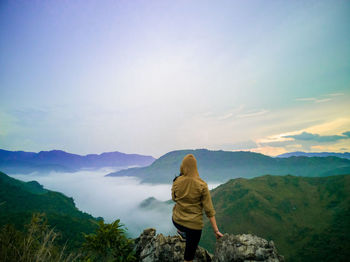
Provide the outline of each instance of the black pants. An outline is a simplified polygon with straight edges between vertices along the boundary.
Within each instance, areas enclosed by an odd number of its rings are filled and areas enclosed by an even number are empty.
[[[189,228],[183,226],[178,224],[173,220],[172,220],[175,227],[179,230],[186,233],[186,247],[185,249],[184,258],[186,261],[190,261],[194,259],[195,253],[199,242],[201,237],[202,230],[189,229]]]

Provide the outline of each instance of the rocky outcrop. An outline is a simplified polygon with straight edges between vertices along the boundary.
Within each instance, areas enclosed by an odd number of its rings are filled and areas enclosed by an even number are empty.
[[[268,241],[262,238],[250,234],[234,235],[226,234],[216,242],[215,253],[213,261],[216,262],[239,262],[248,261],[252,262],[255,261],[276,262],[280,262],[284,261],[283,256],[278,255],[277,250],[274,245],[274,241]]]
[[[161,234],[156,235],[156,230],[152,228],[148,228],[150,229],[145,229],[139,238],[135,239],[135,246],[136,256],[140,262],[183,262],[183,259],[185,247],[185,242],[181,240],[179,236],[165,236]],[[208,251],[201,247],[197,247],[196,253],[194,261],[199,262],[199,261],[208,262],[212,261],[212,255]]]
[[[217,241],[215,249],[215,255],[210,254],[207,250],[201,247],[197,248],[194,262],[207,262],[211,261],[216,262],[252,262],[256,261],[275,262],[280,262],[284,261],[283,256],[278,255],[277,251],[274,245],[273,241],[268,241],[262,238],[250,234],[236,235],[225,234],[222,238]],[[143,262],[161,262],[165,261],[170,262],[182,262],[185,248],[185,242],[181,240],[179,236],[165,236],[161,234],[156,235],[156,230],[152,228],[144,230],[142,234],[135,240],[135,250],[138,261]]]

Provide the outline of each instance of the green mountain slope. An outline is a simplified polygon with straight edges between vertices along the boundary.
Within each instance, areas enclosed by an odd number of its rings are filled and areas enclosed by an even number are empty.
[[[82,212],[77,209],[72,198],[67,197],[61,193],[51,191],[43,188],[40,184],[35,181],[29,182],[23,182],[12,178],[1,172],[0,173],[0,226],[7,224],[14,224],[18,229],[22,229],[23,225],[29,223],[33,212],[42,212],[46,213],[49,225],[56,228],[62,235],[58,242],[62,244],[67,241],[68,248],[75,248],[80,247],[83,240],[83,236],[81,232],[89,233],[94,231],[97,227],[95,218],[88,214]]]
[[[214,206],[217,212],[216,216],[220,230],[224,233],[252,233],[274,241],[280,254],[284,255],[287,261],[346,261],[350,256],[350,175],[344,175],[314,178],[289,176],[272,176],[268,175],[251,179],[233,179],[211,191]],[[212,251],[215,240],[209,224],[207,220],[200,245]]]
[[[174,176],[178,174],[183,157],[187,154],[194,154],[197,159],[200,176],[207,181],[218,182],[223,183],[232,178],[243,177],[249,178],[268,174],[275,175],[285,175],[289,174],[299,176],[306,176],[311,177],[347,174],[350,169],[350,160],[336,157],[304,157],[274,158],[261,154],[250,152],[211,151],[206,149],[200,149],[196,150],[182,150],[169,152],[158,159],[149,166],[140,168],[132,168],[109,174],[107,176],[136,176],[141,178],[143,182],[162,183],[171,183]]]

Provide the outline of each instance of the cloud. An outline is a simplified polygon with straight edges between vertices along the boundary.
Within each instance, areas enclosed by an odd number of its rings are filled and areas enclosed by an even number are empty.
[[[261,146],[265,146],[282,147],[288,146],[296,143],[295,142],[295,141],[290,139],[290,140],[271,141],[267,142],[261,142],[259,143]]]
[[[261,109],[257,110],[251,109],[244,110],[245,106],[241,104],[240,106],[236,107],[224,112],[216,113],[216,114],[210,111],[203,113],[201,116],[205,118],[210,118],[221,121],[231,119],[240,119],[254,117],[258,116],[263,115],[269,112],[269,110]]]
[[[246,140],[248,141],[244,141],[235,143],[230,143],[218,145],[219,146],[215,147],[216,149],[227,150],[233,151],[236,150],[244,150],[253,149],[257,147],[258,146],[255,142],[251,140]]]
[[[159,211],[148,212],[139,208],[139,204],[145,199],[149,197],[154,197],[162,201],[171,199],[171,184],[165,184],[156,185],[148,184],[142,184],[136,177],[105,177],[104,175],[115,170],[103,169],[91,171],[87,170],[80,171],[73,173],[60,173],[52,172],[46,175],[32,173],[27,175],[13,175],[14,178],[26,181],[36,180],[46,188],[52,190],[61,192],[68,196],[73,198],[78,208],[83,211],[91,214],[96,217],[100,216],[104,218],[107,222],[111,222],[118,218],[125,224],[128,229],[128,233],[133,237],[138,236],[143,229],[149,227],[155,227],[158,231],[166,234],[170,233],[172,229],[171,218],[171,213],[166,213]]]
[[[21,107],[23,108],[12,109],[14,110],[9,110],[9,112],[12,116],[16,118],[18,122],[22,125],[33,125],[33,123],[37,123],[41,121],[46,121],[48,117],[49,117],[51,112],[48,109],[36,107]]]
[[[328,94],[323,95],[320,97],[311,97],[297,98],[294,100],[299,101],[309,102],[320,103],[328,102],[332,100],[336,97],[342,96],[345,94],[343,93],[330,93]]]
[[[319,99],[315,100],[315,103],[320,103],[327,102],[333,100],[330,98],[326,98],[322,99]]]
[[[225,115],[223,115],[218,117],[218,120],[225,120],[233,116],[233,113],[229,113]]]
[[[343,133],[341,134],[343,135],[327,135],[323,136],[318,134],[314,134],[306,132],[302,132],[302,133],[296,135],[292,135],[284,136],[286,138],[292,138],[296,140],[308,141],[325,142],[333,142],[344,139],[349,139],[350,137],[350,131],[348,131]]]
[[[349,131],[342,133],[343,135],[349,137],[350,139],[350,131]]]
[[[299,101],[308,101],[316,103],[322,103],[327,102],[333,100],[330,98],[321,98],[321,99],[313,97],[309,97],[311,98],[298,98],[294,100]]]
[[[237,118],[245,118],[254,117],[258,116],[263,115],[269,112],[268,110],[262,109],[263,110],[255,111],[250,112],[237,115]]]
[[[225,120],[236,117],[240,112],[242,112],[245,106],[242,104],[235,108],[231,108],[230,110],[215,116],[219,121],[224,120]],[[212,114],[211,116],[213,116]]]
[[[275,156],[288,152],[285,148],[281,147],[263,146],[265,147],[260,147],[250,150],[250,151],[267,155],[271,156]]]
[[[342,96],[345,94],[343,93],[331,93],[326,95],[326,96],[330,96],[333,97],[338,96]]]
[[[298,98],[294,100],[298,101],[314,101],[317,99],[315,98]]]
[[[244,105],[240,105],[239,107],[231,109],[231,110],[225,112],[218,115],[210,114],[207,113],[203,114],[203,116],[208,117],[214,117],[219,121],[237,118],[240,119],[254,117],[258,116],[263,115],[269,112],[269,110],[262,109],[258,110],[254,110],[248,109],[249,110],[244,110],[245,106]]]
[[[139,205],[144,200],[150,197],[154,197],[162,202],[171,199],[171,184],[151,184],[141,183],[139,179],[135,177],[106,177],[104,175],[117,170],[108,168],[102,168],[98,170],[84,170],[73,173],[55,172],[51,172],[47,174],[36,174],[36,173],[21,175],[12,175],[12,177],[25,181],[29,181],[36,180],[47,189],[61,192],[68,196],[73,198],[76,205],[79,210],[89,213],[96,217],[101,216],[109,223],[119,218],[128,229],[128,234],[132,237],[137,237],[146,228],[152,227],[157,229],[157,232],[162,233],[167,235],[176,233],[175,229],[171,222],[171,211],[162,209],[152,210],[141,209]],[[210,190],[219,184],[208,183]]]

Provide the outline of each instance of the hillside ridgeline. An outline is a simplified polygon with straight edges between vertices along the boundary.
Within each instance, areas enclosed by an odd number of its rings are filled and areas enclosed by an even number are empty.
[[[85,168],[93,169],[105,167],[116,167],[139,166],[149,166],[155,159],[151,156],[147,156],[135,154],[127,154],[119,152],[110,152],[99,154],[89,154],[84,156],[65,152],[60,150],[42,151],[38,153],[19,151],[9,151],[0,149],[0,170],[9,174],[17,173],[46,172],[54,171],[61,172],[74,172]]]
[[[327,152],[307,152],[298,151],[294,152],[291,152],[278,155],[277,157],[284,157],[298,156],[317,157],[327,157],[331,156],[336,157],[350,159],[350,153],[348,152],[343,153]]]
[[[73,199],[68,197],[61,193],[52,191],[45,189],[37,181],[25,182],[9,177],[4,173],[0,172],[0,227],[6,224],[13,224],[17,229],[22,230],[24,225],[30,222],[33,213],[45,213],[48,221],[48,225],[56,229],[61,232],[61,236],[57,243],[63,244],[67,242],[67,248],[70,249],[80,247],[83,241],[83,237],[82,232],[87,233],[93,232],[97,227],[97,219],[86,213],[82,212],[76,208]]]
[[[273,158],[259,153],[247,152],[212,151],[205,149],[200,149],[196,150],[182,150],[169,152],[153,162],[150,166],[137,168],[131,168],[108,174],[107,176],[135,176],[140,178],[143,182],[158,183],[171,183],[175,175],[179,175],[179,170],[183,157],[187,154],[194,154],[198,162],[198,167],[200,175],[206,182],[216,182],[223,183],[230,179],[240,177],[250,178],[268,174],[273,175],[285,175],[289,174],[297,176],[315,177],[322,176],[338,175],[350,173],[350,160],[336,157],[303,157]]]
[[[212,200],[217,213],[216,217],[221,231],[233,234],[253,233],[275,242],[277,248],[285,257],[287,261],[345,261],[350,255],[350,175],[311,178],[307,177],[283,176],[272,176],[268,175],[251,179],[233,179],[211,191]],[[202,246],[212,251],[215,244],[211,236],[211,229],[207,220],[201,241]]]

